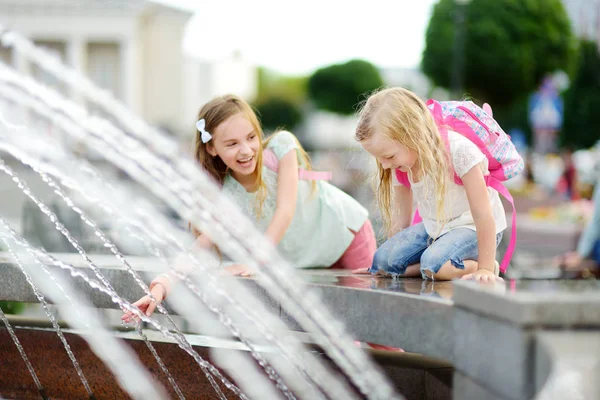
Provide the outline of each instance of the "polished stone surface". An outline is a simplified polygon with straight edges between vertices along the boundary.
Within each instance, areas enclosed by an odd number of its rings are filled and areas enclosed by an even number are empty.
[[[298,271],[305,281],[312,284],[358,289],[369,289],[374,291],[419,296],[423,298],[438,300],[449,304],[453,294],[452,282],[439,282],[425,281],[419,278],[404,278],[398,279],[379,277],[373,277],[369,275],[357,275],[350,272],[342,270],[320,269]]]
[[[449,361],[452,359],[452,303],[449,299],[453,285],[448,282],[425,282],[420,279],[394,280],[387,278],[375,279],[368,275],[353,275],[347,271],[319,270],[304,270],[297,272],[313,290],[319,294],[323,302],[344,324],[357,340],[395,347]],[[0,300],[37,302],[23,275],[5,253],[0,259],[0,273],[5,279],[0,280]],[[128,272],[118,265],[115,257],[104,255],[92,255],[92,260],[122,297],[134,301],[141,296],[142,292]],[[246,278],[242,280],[275,315],[279,315],[291,329],[301,329],[254,279]],[[78,289],[91,303],[100,308],[117,308],[109,297],[91,289],[81,279],[77,284]],[[143,258],[127,257],[129,264],[149,282],[159,268],[156,260]],[[87,271],[82,259],[77,254],[53,254],[57,258],[81,269],[91,276],[91,271]]]
[[[324,303],[346,326],[356,339],[399,348],[452,362],[455,360],[453,323],[455,310],[460,309],[518,326],[600,326],[600,283],[593,281],[510,281],[493,285],[480,285],[473,282],[435,282],[412,279],[375,278],[368,275],[353,275],[347,270],[297,270],[299,276],[318,293]],[[35,302],[35,298],[23,276],[6,253],[0,253],[0,272],[4,278],[0,282],[0,300]],[[131,276],[112,255],[91,255],[92,259],[123,298],[134,301],[142,295],[141,289],[136,285]],[[301,330],[295,321],[287,316],[285,310],[260,287],[255,279],[244,277],[243,281],[275,315],[279,315],[291,329]],[[127,257],[129,264],[149,282],[160,268],[156,259]],[[80,281],[77,287],[97,308],[117,308],[108,296],[92,290]],[[56,257],[77,267],[87,268],[78,254],[55,254]],[[524,362],[518,358],[514,362]]]
[[[333,277],[334,272],[329,271],[331,282],[327,284],[313,284],[314,289],[318,292],[324,304],[345,323],[346,327],[358,340],[396,347],[438,358],[451,361],[453,356],[452,317],[453,313],[452,302],[442,296],[421,280],[402,280],[395,282],[390,279],[374,280],[369,276],[358,277],[350,276],[346,273],[335,276],[335,284]],[[439,286],[449,288],[451,284],[446,282]]]
[[[518,325],[575,326],[600,326],[600,281],[592,280],[546,280],[544,281],[509,281],[503,284],[489,285],[481,285],[466,281],[455,282],[452,297],[455,306],[466,309],[495,318],[505,320]]]
[[[472,282],[456,282],[454,286],[454,327],[455,335],[453,360],[457,375],[454,388],[455,398],[476,398],[485,390],[490,395],[485,398],[498,398],[516,400],[534,397],[545,384],[549,371],[565,363],[564,359],[554,358],[542,345],[545,335],[558,329],[565,340],[559,345],[565,354],[577,349],[573,342],[586,335],[598,337],[599,316],[598,312],[600,288],[597,281],[510,281],[505,284],[492,286],[478,285]],[[590,358],[598,363],[600,359],[594,343],[588,341],[588,349],[593,352]],[[589,362],[574,352],[575,364]],[[571,398],[562,396],[555,396],[551,390],[549,398]]]
[[[453,362],[455,369],[491,392],[510,400],[531,399],[535,391],[534,377],[536,372],[532,364],[535,345],[535,331],[501,320],[471,312],[462,308],[454,308],[454,330]],[[464,398],[462,393],[456,398]]]
[[[459,372],[457,370],[454,374],[453,387],[454,398],[464,400],[508,400],[510,399],[497,393],[491,391],[483,385],[478,382]]]

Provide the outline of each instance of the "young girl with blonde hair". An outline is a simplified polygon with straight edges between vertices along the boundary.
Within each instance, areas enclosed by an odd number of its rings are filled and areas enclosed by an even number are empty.
[[[504,210],[497,191],[487,187],[485,176],[489,175],[487,158],[475,143],[455,131],[445,130],[443,136],[426,104],[412,92],[401,88],[388,88],[372,95],[361,110],[355,136],[365,150],[375,157],[378,169],[377,197],[389,238],[376,252],[372,266],[367,270],[373,274],[385,274],[408,277],[421,276],[425,279],[448,280],[459,277],[472,278],[483,281],[494,281],[500,272],[496,259],[496,249],[507,226]],[[410,226],[415,203],[423,221]],[[396,168],[408,175],[408,182],[402,183],[397,179]],[[461,185],[453,179],[454,173],[461,181]]]
[[[231,197],[277,247],[280,253],[297,268],[331,267],[355,270],[371,265],[376,246],[375,236],[366,209],[350,196],[323,180],[319,173],[311,170],[310,160],[298,141],[292,133],[285,131],[276,132],[267,140],[263,140],[263,133],[257,117],[250,105],[236,95],[225,95],[212,100],[199,110],[195,147],[195,156],[202,168],[220,184],[224,192]],[[150,289],[159,302],[166,297],[171,289],[173,276],[162,274],[152,282]],[[147,295],[134,304],[149,316],[156,306]],[[238,264],[227,267],[230,274],[246,276],[251,273],[246,265]],[[205,248],[211,247],[210,238],[194,230],[197,237],[194,245]],[[133,315],[129,313],[122,318],[127,321]]]

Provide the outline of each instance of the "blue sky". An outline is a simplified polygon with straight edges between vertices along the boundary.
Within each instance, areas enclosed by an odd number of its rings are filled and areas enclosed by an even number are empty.
[[[366,59],[381,67],[415,67],[419,64],[424,44],[424,36],[431,10],[436,0],[370,0],[366,1],[320,0],[289,1],[283,0],[157,0],[161,2],[187,9],[195,13],[188,26],[184,43],[185,51],[204,59],[214,59],[224,57],[238,49],[250,63],[264,66],[284,74],[306,74],[321,66],[354,58]]]

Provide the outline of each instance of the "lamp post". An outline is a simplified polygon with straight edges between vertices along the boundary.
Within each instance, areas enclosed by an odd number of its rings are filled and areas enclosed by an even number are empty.
[[[472,0],[454,0],[457,5],[455,16],[455,37],[452,73],[451,88],[454,99],[459,100],[462,96],[463,88],[464,66],[465,29],[466,17],[466,7]]]

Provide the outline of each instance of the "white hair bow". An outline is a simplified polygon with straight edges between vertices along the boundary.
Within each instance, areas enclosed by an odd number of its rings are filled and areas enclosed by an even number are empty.
[[[208,132],[205,129],[206,124],[204,119],[201,119],[197,121],[196,126],[197,130],[202,133],[201,134],[201,139],[203,143],[207,143],[208,142],[212,139],[212,135]]]

